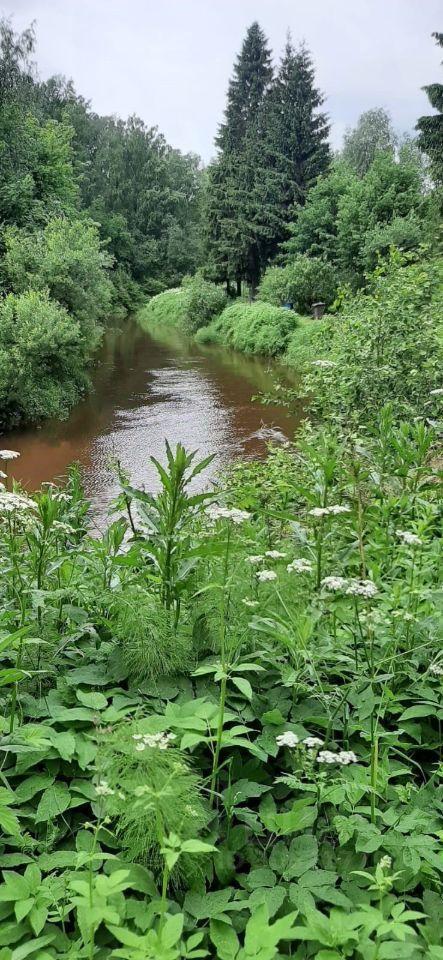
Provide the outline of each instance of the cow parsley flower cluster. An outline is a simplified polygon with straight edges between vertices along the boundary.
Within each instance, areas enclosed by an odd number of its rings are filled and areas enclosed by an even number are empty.
[[[357,757],[353,751],[339,751],[338,753],[328,750],[320,750],[317,756],[317,762],[321,764],[332,764],[347,765],[358,762]]]
[[[322,747],[324,743],[324,741],[317,737],[313,736],[309,736],[303,739],[303,743],[307,748],[313,750]]]
[[[266,551],[265,556],[271,559],[276,559],[274,560],[283,559],[286,557],[286,553],[276,550],[268,550],[270,551]]]
[[[331,576],[324,578],[321,582],[321,586],[325,589],[333,592],[344,591],[347,586],[349,582],[347,579],[339,576]]]
[[[258,605],[258,601],[246,598],[244,598],[243,600],[242,598],[242,603],[247,607],[253,609],[257,608],[259,604]]]
[[[315,518],[321,518],[329,516],[333,516],[350,513],[350,508],[346,505],[341,505],[337,504],[326,507],[314,507],[308,511],[309,515]]]
[[[408,531],[404,531],[397,529],[395,532],[397,537],[401,540],[406,544],[410,546],[419,546],[423,545],[423,541],[415,534]]]
[[[0,459],[4,461],[8,461],[16,459],[20,457],[20,453],[16,451],[5,449],[0,450]]]
[[[249,563],[254,566],[259,564],[264,561],[264,556],[262,555],[251,555],[246,558],[248,563]]]
[[[325,589],[332,592],[342,592],[346,595],[351,596],[359,596],[370,599],[377,595],[378,589],[372,580],[363,580],[352,578],[350,579],[337,576],[325,577],[321,582],[321,586]]]
[[[250,517],[250,513],[236,508],[229,508],[216,505],[211,505],[207,510],[207,514],[210,520],[215,522],[221,519],[230,520],[235,524],[240,524],[249,519]]]
[[[273,581],[277,579],[277,572],[270,570],[257,571],[256,576],[260,583],[261,582]]]
[[[308,573],[312,572],[312,563],[305,559],[301,558],[299,559],[295,559],[288,564],[286,568],[289,573],[293,572],[298,573]]]
[[[147,747],[156,749],[165,750],[168,748],[171,742],[176,739],[176,735],[173,733],[167,733],[162,732],[154,734],[133,734],[133,738],[136,742],[135,749],[139,752],[144,751]]]
[[[296,734],[291,731],[286,731],[286,732],[276,737],[276,742],[277,746],[281,747],[286,746],[290,748],[295,748],[299,743],[299,738]]]
[[[436,676],[443,676],[443,667],[441,664],[437,663],[432,663],[429,668],[429,672]]]
[[[7,513],[21,512],[27,510],[36,510],[36,503],[26,495],[9,492],[5,490],[0,490],[0,513],[3,511]]]

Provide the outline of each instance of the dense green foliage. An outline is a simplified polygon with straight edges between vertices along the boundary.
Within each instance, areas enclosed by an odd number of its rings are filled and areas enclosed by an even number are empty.
[[[419,159],[409,145],[404,145],[397,160],[386,154],[377,155],[365,176],[358,177],[340,160],[335,163],[329,175],[320,179],[310,192],[306,203],[291,228],[291,238],[283,246],[289,263],[296,253],[305,253],[311,256],[323,256],[336,266],[343,278],[355,284],[361,283],[365,273],[376,266],[378,254],[386,255],[393,244],[406,250],[418,248],[422,242],[429,242],[434,232],[432,199],[424,195],[423,171]]]
[[[49,345],[53,328],[53,358],[44,365],[44,386],[36,380],[38,364],[30,365],[22,329],[18,330],[14,348],[20,367],[26,368],[29,396],[18,402],[16,390],[10,392],[9,366],[2,365],[0,421],[5,428],[22,420],[36,420],[48,415],[64,415],[88,383],[86,369],[99,340],[97,322],[123,317],[140,302],[141,291],[155,292],[177,281],[199,265],[200,175],[198,158],[171,149],[156,129],[150,129],[134,116],[125,122],[92,114],[87,102],[77,95],[71,83],[59,77],[40,83],[30,59],[34,49],[33,28],[17,36],[8,21],[0,24],[0,296],[17,295],[19,304],[32,301],[19,298],[28,291],[41,291],[34,319],[34,337]],[[66,356],[54,363],[66,317],[59,304],[67,310],[73,326]]]
[[[315,342],[317,354],[313,373],[309,379],[308,389],[314,388],[317,401],[322,412],[347,422],[365,417],[372,420],[386,401],[395,402],[395,417],[414,416],[429,399],[431,390],[439,388],[443,358],[443,340],[441,334],[443,322],[443,264],[441,259],[406,263],[395,253],[389,263],[382,266],[375,272],[368,290],[344,301],[342,311],[325,323]]]
[[[51,486],[33,498],[3,491],[0,529],[3,560],[1,633],[2,783],[0,794],[1,958],[15,960],[30,953],[53,960],[123,957],[127,960],[173,960],[216,956],[222,960],[272,960],[292,954],[297,960],[438,959],[442,950],[440,829],[443,800],[439,759],[443,664],[441,660],[441,488],[434,434],[421,418],[394,426],[391,407],[385,407],[372,431],[357,426],[348,438],[330,428],[305,431],[296,444],[274,451],[265,463],[240,463],[230,475],[226,494],[190,493],[189,482],[205,468],[179,446],[158,469],[162,488],[156,498],[136,488],[122,475],[117,517],[97,540],[85,531],[86,509],[75,473],[63,491]]]
[[[298,318],[291,310],[285,309],[260,301],[252,303],[238,302],[229,306],[208,326],[201,329],[195,338],[201,343],[221,343],[243,352],[271,357],[283,354],[291,333],[297,325]]]
[[[64,308],[48,297],[47,293],[29,290],[21,294],[9,294],[0,301],[0,425],[3,429],[24,421],[34,421],[50,416],[64,416],[78,399],[85,386],[85,371],[90,352],[97,344],[100,334],[99,328],[92,324],[88,325],[88,340],[80,322],[72,318]]]
[[[263,277],[259,289],[259,295],[262,300],[280,306],[289,302],[298,313],[309,313],[313,303],[320,301],[329,306],[334,300],[337,292],[338,276],[334,266],[322,259],[301,254],[290,259],[284,267],[273,266],[268,268]]]
[[[418,141],[420,147],[430,158],[434,177],[439,184],[443,184],[443,84],[436,82],[425,87],[431,106],[436,112],[429,116],[421,117],[417,124],[419,135]],[[435,32],[433,36],[438,44],[443,48],[443,33]]]

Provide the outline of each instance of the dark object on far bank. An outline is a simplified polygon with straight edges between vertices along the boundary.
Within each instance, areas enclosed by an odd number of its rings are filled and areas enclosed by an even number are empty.
[[[312,314],[315,319],[321,319],[325,312],[326,306],[325,302],[317,302],[312,304]]]

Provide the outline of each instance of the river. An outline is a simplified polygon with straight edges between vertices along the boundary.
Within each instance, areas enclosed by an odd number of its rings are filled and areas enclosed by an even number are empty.
[[[251,400],[252,395],[271,388],[277,373],[282,380],[282,369],[274,362],[245,356],[220,347],[203,347],[176,332],[147,333],[133,321],[126,321],[120,328],[107,331],[93,371],[93,388],[64,421],[48,420],[40,426],[10,432],[2,441],[3,445],[20,452],[20,459],[11,464],[13,474],[28,490],[36,490],[43,482],[61,479],[72,461],[80,462],[86,494],[91,501],[93,517],[98,521],[103,519],[118,488],[110,466],[111,457],[117,457],[130,473],[133,483],[151,491],[156,489],[156,473],[149,459],[151,454],[163,462],[165,437],[173,445],[179,441],[189,449],[198,449],[201,455],[215,454],[215,460],[201,482],[206,484],[212,475],[237,457],[249,458],[265,456],[268,433],[275,430],[277,436],[291,437],[300,418],[281,406],[264,406]]]

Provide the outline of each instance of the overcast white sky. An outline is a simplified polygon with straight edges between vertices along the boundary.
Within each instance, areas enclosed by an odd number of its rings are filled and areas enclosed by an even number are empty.
[[[441,48],[436,47],[430,33],[443,30],[443,0],[0,0],[0,9],[19,31],[36,20],[38,41],[36,59],[42,78],[58,72],[72,78],[78,91],[91,101],[92,107],[101,114],[138,114],[149,125],[157,125],[173,146],[197,152],[207,161],[213,154],[213,139],[224,107],[227,84],[246,29],[254,19],[259,21],[278,60],[289,27],[294,41],[305,40],[314,57],[319,84],[327,96],[326,106],[332,121],[332,144],[339,147],[345,127],[354,124],[362,111],[376,105],[389,109],[398,132],[412,131],[418,116],[430,110],[426,96],[420,89],[424,84],[441,79]]]

